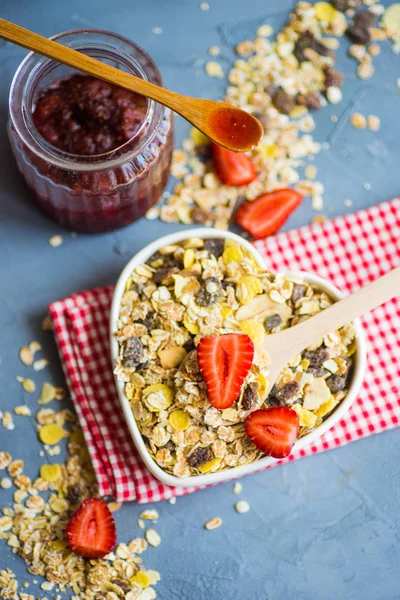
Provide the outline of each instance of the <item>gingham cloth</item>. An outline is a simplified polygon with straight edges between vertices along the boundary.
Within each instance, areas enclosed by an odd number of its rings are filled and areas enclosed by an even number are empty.
[[[139,503],[153,502],[192,492],[199,488],[173,488],[162,484],[149,473],[136,452],[119,405],[109,356],[108,325],[112,287],[106,287],[75,294],[68,298],[54,303],[49,307],[62,364],[75,408],[79,418],[98,480],[101,495],[111,495],[121,502],[136,499]],[[369,209],[317,225],[313,225],[283,233],[256,243],[257,248],[265,258],[267,268],[274,270],[301,270],[313,272],[330,280],[341,289],[351,292],[373,280],[400,264],[400,198]],[[365,316],[363,322],[368,342],[368,368],[360,395],[344,418],[314,444],[295,453],[284,461],[277,461],[276,465],[333,448],[372,434],[398,426],[400,421],[400,299],[395,299]]]

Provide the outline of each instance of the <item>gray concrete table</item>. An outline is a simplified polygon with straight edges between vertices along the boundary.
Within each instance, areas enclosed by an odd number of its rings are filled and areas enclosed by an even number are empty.
[[[163,541],[157,549],[149,549],[144,556],[145,566],[161,571],[162,579],[157,588],[160,598],[183,600],[253,599],[261,600],[400,599],[398,572],[400,564],[400,460],[400,438],[396,430],[244,479],[243,497],[252,505],[246,516],[235,513],[231,482],[179,499],[174,507],[166,502],[159,506],[161,517],[157,527]],[[63,379],[52,337],[39,331],[46,304],[78,290],[114,282],[123,265],[142,245],[179,226],[143,221],[115,233],[74,238],[37,212],[14,166],[5,132],[9,83],[25,51],[3,42],[0,49],[0,114],[2,133],[0,140],[0,409],[10,409],[26,401],[35,413],[37,398],[22,391],[14,376],[29,372],[18,360],[19,347],[33,339],[41,339],[51,369],[34,376],[38,384],[46,379],[62,385]],[[253,35],[259,23],[269,22],[276,28],[283,24],[293,1],[253,0],[209,0],[210,11],[200,11],[199,0],[130,0],[106,1],[2,0],[0,15],[47,36],[63,30],[82,27],[107,28],[132,38],[155,58],[168,86],[180,92],[217,98],[223,93],[224,81],[207,78],[204,72],[208,46],[219,45],[222,49],[221,59],[226,67],[232,62],[234,43]],[[396,86],[400,60],[386,46],[374,61],[377,71],[373,79],[363,83],[355,77],[355,62],[345,55],[346,41],[339,53],[339,67],[346,75],[343,102],[317,113],[315,138],[331,145],[316,158],[320,180],[325,184],[325,213],[340,214],[394,197],[399,191],[398,179],[400,120],[400,91]],[[36,437],[34,419],[15,417],[16,428],[12,433],[0,427],[0,448],[25,459],[27,474],[34,478],[43,459],[38,456],[41,446]],[[140,507],[130,502],[116,514],[119,537],[123,541],[140,534],[136,523]],[[379,134],[357,131],[348,124],[348,115],[354,110],[380,116],[382,124]],[[2,542],[0,546],[0,569],[9,566],[21,581],[32,581],[22,561]],[[306,201],[291,219],[287,228],[309,223],[313,213]],[[202,528],[205,521],[216,514],[224,519],[223,527],[209,534]],[[57,232],[64,235],[65,244],[56,250],[48,245],[48,239]],[[12,502],[12,490],[0,490],[1,507]],[[186,134],[189,125],[178,119],[177,142]],[[31,582],[29,591],[42,596],[43,592]],[[151,33],[154,26],[163,28],[161,36]],[[335,125],[329,118],[333,113],[340,118]],[[343,204],[349,197],[353,202],[353,209]]]

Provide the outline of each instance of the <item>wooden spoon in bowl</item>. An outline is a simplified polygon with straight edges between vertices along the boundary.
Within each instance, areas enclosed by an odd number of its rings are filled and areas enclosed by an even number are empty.
[[[194,98],[173,92],[125,72],[63,45],[28,30],[3,19],[0,19],[0,37],[21,46],[59,62],[103,80],[152,99],[166,106],[183,117],[213,141],[224,147],[237,152],[249,151],[258,145],[263,135],[263,128],[261,124],[255,117],[240,109],[225,103]]]
[[[349,323],[354,319],[370,311],[396,296],[400,296],[400,266],[366,286],[358,290],[353,294],[335,303],[330,307],[301,323],[276,334],[265,336],[263,348],[270,360],[270,375],[268,388],[266,392],[267,397],[282,370],[287,366],[291,359],[308,347],[320,343],[324,336]]]

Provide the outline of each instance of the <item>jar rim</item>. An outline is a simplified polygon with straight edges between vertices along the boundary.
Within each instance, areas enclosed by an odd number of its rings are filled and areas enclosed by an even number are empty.
[[[43,73],[57,67],[58,62],[30,51],[20,64],[12,80],[9,97],[9,114],[17,133],[30,150],[44,160],[60,168],[78,171],[86,171],[108,169],[118,166],[122,162],[131,160],[143,153],[144,149],[150,144],[155,136],[167,109],[147,98],[147,109],[145,118],[134,136],[123,144],[108,152],[91,156],[68,153],[47,142],[40,134],[33,122],[32,111],[28,105],[29,96]],[[80,49],[80,44],[84,43],[83,51],[100,50],[110,57],[118,58],[136,75],[148,81],[152,79],[147,72],[148,68],[152,70],[160,85],[164,84],[157,66],[145,50],[124,36],[107,30],[91,28],[80,28],[59,33],[49,38],[57,41],[67,38],[74,43],[74,49]],[[108,44],[107,41],[125,43],[137,56],[133,57],[122,49]],[[103,42],[95,42],[89,36],[97,36],[103,37]],[[140,59],[146,60],[146,69],[140,64]]]

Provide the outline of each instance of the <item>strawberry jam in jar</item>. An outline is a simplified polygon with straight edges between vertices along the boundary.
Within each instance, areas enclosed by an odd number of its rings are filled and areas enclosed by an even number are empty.
[[[84,74],[31,52],[22,62],[13,80],[10,95],[8,133],[18,168],[41,209],[62,226],[81,232],[103,232],[125,226],[138,219],[160,198],[168,178],[173,145],[173,116],[170,110],[142,96]],[[158,85],[163,85],[161,76],[154,62],[139,46],[119,35],[99,30],[75,30],[53,36],[58,42]]]

